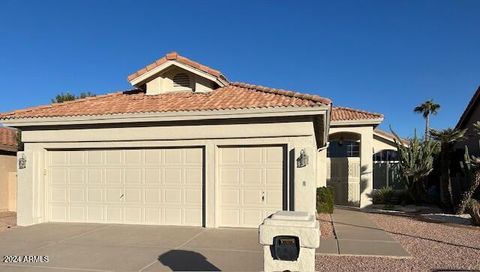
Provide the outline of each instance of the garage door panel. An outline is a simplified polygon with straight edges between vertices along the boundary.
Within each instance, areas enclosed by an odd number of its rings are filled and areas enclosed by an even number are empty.
[[[222,204],[225,206],[232,205],[236,205],[236,206],[240,205],[240,190],[238,189],[228,189],[224,188],[223,190],[222,188],[221,194]]]
[[[91,205],[87,206],[87,222],[90,222],[97,223],[106,221],[104,216],[105,210],[104,206],[98,206]]]
[[[166,165],[182,165],[184,161],[183,160],[183,150],[175,149],[165,149],[164,152],[164,160]]]
[[[181,225],[182,223],[182,210],[181,208],[167,207],[164,210],[165,215],[165,219],[164,223],[168,225]]]
[[[59,168],[55,168],[51,170],[51,180],[52,184],[67,184],[68,171],[67,169]]]
[[[184,220],[187,225],[197,226],[201,226],[202,218],[202,210],[198,208],[185,208],[184,211]]]
[[[82,152],[69,152],[68,154],[69,160],[69,164],[84,165],[85,163],[85,154]]]
[[[103,193],[104,195],[104,189],[102,188],[88,188],[87,191],[87,202],[93,202],[102,203],[104,200]]]
[[[88,168],[87,171],[87,183],[90,184],[102,184],[103,182],[103,173],[102,169],[98,168]]]
[[[101,151],[88,151],[87,153],[86,151],[87,159],[87,163],[90,165],[98,165],[96,166],[103,164],[103,152]],[[81,152],[83,151],[78,151]]]
[[[196,185],[201,184],[201,181],[203,177],[202,168],[200,167],[196,168],[186,168],[185,171],[185,183],[188,185]]]
[[[250,147],[248,148],[244,148],[243,151],[243,162],[246,164],[262,164],[263,162],[263,151],[265,151],[261,148]]]
[[[143,215],[143,209],[140,207],[126,207],[125,210],[125,223],[129,223],[134,224],[143,223],[143,219],[142,221]]]
[[[67,200],[67,189],[65,188],[55,188],[51,190],[49,194],[50,196],[50,201],[53,202],[66,202]]]
[[[109,150],[105,151],[105,161],[107,165],[122,165],[123,163],[123,152],[120,150]]]
[[[70,206],[69,209],[69,221],[74,222],[85,222],[86,218],[86,207],[82,206]]]
[[[143,155],[141,150],[125,150],[124,152],[125,160],[125,164],[128,165],[141,165],[143,162],[142,155]]]
[[[169,189],[165,189],[164,192],[164,203],[169,204],[177,205],[182,203],[182,189],[176,188],[171,188]]]
[[[263,190],[259,189],[247,189],[243,190],[243,204],[246,206],[252,205],[256,206],[264,204],[263,203],[262,198],[262,194]]]
[[[110,223],[153,224],[188,225],[202,226],[203,193],[203,148],[159,148],[150,149],[98,150],[100,149],[69,151],[49,151],[48,213],[51,221],[58,221]]]
[[[105,171],[105,180],[107,185],[110,184],[118,185],[123,184],[123,169],[119,168],[106,168]]]
[[[220,168],[220,177],[222,185],[231,185],[240,184],[240,170],[236,168],[232,169],[224,166]]]
[[[124,190],[124,200],[126,204],[138,204],[138,205],[143,203],[143,196],[142,198],[143,189],[141,188],[129,188]]]
[[[133,168],[129,169],[125,169],[125,183],[126,185],[135,184],[141,184],[143,180],[142,177],[142,169],[140,168]]]
[[[223,147],[219,149],[219,158],[220,210],[220,222],[221,226],[234,227],[257,227],[272,210],[277,211],[283,209],[283,192],[284,178],[283,174],[284,164],[284,147],[280,146],[256,146],[246,147]]]
[[[165,174],[164,184],[168,184],[173,185],[171,184],[178,185],[179,185],[183,183],[183,173],[182,168],[166,168],[164,172]]]
[[[64,165],[68,164],[67,156],[67,152],[59,151],[60,152],[55,152],[55,153],[51,155],[50,160],[52,164],[57,165]]]
[[[162,192],[160,189],[152,188],[147,188],[149,189],[145,189],[145,203],[150,204],[157,204],[161,202],[161,196]]]
[[[119,205],[118,206],[114,206],[112,205],[110,206],[106,206],[106,220],[107,222],[116,223],[122,223],[123,221],[123,207]]]
[[[85,183],[85,173],[84,169],[69,169],[69,184],[81,184]]]
[[[186,188],[185,190],[185,194],[184,198],[185,200],[185,204],[192,204],[196,206],[198,206],[202,204],[202,189],[200,188]]]
[[[117,188],[110,188],[106,189],[106,197],[105,201],[107,204],[112,203],[121,203],[122,201],[122,195],[124,195],[124,189],[119,187]]]
[[[240,217],[240,209],[222,207],[221,212],[221,223],[220,221],[221,226],[241,226]]]
[[[83,188],[70,188],[69,191],[69,198],[70,202],[85,202],[85,189]]]

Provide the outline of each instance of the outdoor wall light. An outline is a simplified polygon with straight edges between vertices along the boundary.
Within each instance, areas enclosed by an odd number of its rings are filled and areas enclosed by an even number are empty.
[[[302,168],[308,165],[309,161],[309,158],[305,151],[305,149],[302,149],[298,158],[297,159],[297,168]]]
[[[19,169],[25,169],[26,167],[26,158],[25,154],[21,154],[23,155],[19,158],[18,165],[19,163]]]

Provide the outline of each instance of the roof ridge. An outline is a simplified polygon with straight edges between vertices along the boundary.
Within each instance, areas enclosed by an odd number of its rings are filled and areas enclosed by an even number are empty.
[[[367,111],[366,110],[362,110],[349,107],[339,106],[333,106],[333,108],[348,110],[358,112],[367,114],[378,115],[380,117],[384,117],[384,115],[380,113]]]
[[[128,81],[131,81],[138,77],[168,61],[175,60],[192,67],[196,69],[212,75],[216,77],[221,77],[225,78],[221,72],[221,71],[212,68],[190,59],[186,57],[182,56],[175,51],[173,51],[168,53],[162,57],[142,68],[131,74],[127,77]]]
[[[268,87],[260,85],[251,84],[242,82],[232,82],[228,85],[244,88],[253,89],[267,93],[271,93],[281,95],[292,97],[296,98],[309,100],[327,105],[329,105],[333,102],[328,98],[325,98],[318,95],[316,95],[308,94],[290,90],[280,89]]]

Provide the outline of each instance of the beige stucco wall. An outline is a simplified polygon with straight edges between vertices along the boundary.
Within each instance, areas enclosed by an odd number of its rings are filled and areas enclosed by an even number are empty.
[[[373,153],[371,154],[374,154],[383,150],[397,150],[397,148],[395,142],[391,140],[388,140],[383,137],[373,134],[373,140],[372,144],[373,148]]]
[[[467,139],[456,144],[456,148],[463,149],[467,146],[468,146],[469,152],[471,155],[480,156],[480,137],[476,132],[473,126],[474,122],[480,121],[480,107],[475,107],[472,113],[466,122],[467,125],[461,129],[467,128]]]
[[[331,135],[337,133],[352,133],[357,134],[360,138],[361,145],[360,148],[360,180],[357,186],[360,193],[358,197],[360,207],[364,207],[372,204],[371,198],[369,196],[373,189],[373,161],[372,157],[374,148],[373,126],[331,126],[329,134]],[[322,175],[317,182],[318,185],[327,184],[326,179],[326,175],[324,180]]]
[[[205,78],[175,66],[171,66],[167,72],[160,74],[146,82],[146,93],[149,95],[154,95],[164,93],[166,92],[185,91],[206,92],[212,91],[213,82]],[[184,73],[188,75],[190,80],[190,88],[174,87],[173,78],[177,73]]]
[[[0,155],[0,211],[15,211],[16,197],[16,155]]]
[[[310,117],[302,117],[295,121],[278,118],[260,123],[248,122],[233,123],[230,121],[217,121],[213,124],[184,124],[180,126],[125,127],[103,128],[83,128],[59,130],[46,130],[22,131],[22,138],[25,143],[25,152],[19,154],[27,157],[27,167],[18,171],[19,179],[18,192],[18,225],[29,225],[48,221],[47,210],[45,202],[48,185],[48,177],[46,157],[49,149],[104,148],[117,148],[185,146],[200,146],[205,148],[205,201],[206,227],[218,227],[218,204],[216,200],[218,191],[218,180],[217,176],[219,147],[231,145],[284,145],[287,149],[287,154],[293,154],[292,158],[287,156],[288,184],[294,184],[294,201],[293,205],[297,211],[315,212],[315,191],[317,180],[317,174],[323,171],[317,171],[317,156],[313,122]],[[295,162],[301,149],[305,149],[310,159],[310,163],[307,167],[297,168]]]

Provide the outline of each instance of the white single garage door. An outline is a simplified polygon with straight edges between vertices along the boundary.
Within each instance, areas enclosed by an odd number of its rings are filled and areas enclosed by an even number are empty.
[[[47,212],[51,222],[82,222],[175,225],[201,226],[203,221],[202,214],[203,148],[163,148],[161,149],[84,150],[62,151],[49,151],[48,186],[48,203]]]
[[[220,216],[220,225],[227,227],[257,227],[267,217],[273,213],[283,208],[284,167],[284,148],[281,146],[268,146],[260,147],[257,146],[253,147],[220,147],[219,154]]]

